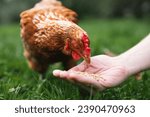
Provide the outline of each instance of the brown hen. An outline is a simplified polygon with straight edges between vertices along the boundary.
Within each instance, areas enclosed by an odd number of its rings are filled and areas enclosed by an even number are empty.
[[[72,67],[76,64],[75,61],[76,60],[80,59],[81,57],[84,58],[87,63],[90,63],[90,54],[89,39],[87,33],[77,25],[75,24],[77,21],[77,14],[73,11],[63,6],[62,3],[56,0],[42,0],[42,1],[38,3],[31,9],[25,11],[21,13],[20,18],[21,16],[21,35],[23,39],[24,51],[24,55],[27,59],[30,68],[40,73],[45,73],[50,63],[51,64],[59,61],[63,62],[65,69],[68,69]]]

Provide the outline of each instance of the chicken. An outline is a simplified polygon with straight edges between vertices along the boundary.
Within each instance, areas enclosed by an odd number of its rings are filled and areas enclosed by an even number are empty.
[[[56,62],[62,62],[66,70],[76,65],[75,61],[81,59],[79,58],[83,58],[87,63],[90,63],[90,42],[87,33],[75,23],[77,23],[77,14],[73,11],[63,6],[61,2],[56,0],[43,0],[38,3],[32,8],[28,10],[24,11],[20,14],[21,20],[20,19],[21,27],[21,35],[24,48],[24,56],[26,57],[29,67],[34,70],[42,74],[46,72],[50,64],[52,64]]]

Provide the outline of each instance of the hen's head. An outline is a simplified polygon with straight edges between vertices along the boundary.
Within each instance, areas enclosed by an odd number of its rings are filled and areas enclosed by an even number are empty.
[[[86,62],[87,63],[89,64],[90,62],[91,49],[90,48],[90,42],[88,36],[85,32],[81,31],[76,32],[78,33],[72,33],[70,37],[71,38],[67,38],[65,44],[64,51],[69,54],[72,55],[73,59],[76,60],[80,60],[78,59],[83,58]]]

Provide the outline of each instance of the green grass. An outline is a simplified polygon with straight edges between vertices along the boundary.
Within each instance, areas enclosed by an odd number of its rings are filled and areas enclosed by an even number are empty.
[[[46,79],[42,81],[38,79],[38,74],[30,70],[27,65],[22,53],[23,53],[22,45],[19,32],[20,32],[19,24],[10,25],[0,26],[0,99],[150,99],[150,83],[149,72],[144,73],[143,79],[138,81],[132,77],[123,84],[115,88],[109,89],[98,93],[92,97],[88,96],[84,98],[80,96],[78,87],[69,83],[65,81],[60,80],[56,78],[52,75],[52,70],[56,68],[63,68],[58,64],[51,66],[46,76]],[[92,19],[88,20],[81,21],[79,25],[85,29],[88,33],[91,39],[92,55],[103,54],[103,50],[106,48],[112,51],[117,54],[121,53],[125,51],[137,43],[145,36],[149,33],[150,29],[149,28],[150,23],[145,20],[123,19],[100,20]]]

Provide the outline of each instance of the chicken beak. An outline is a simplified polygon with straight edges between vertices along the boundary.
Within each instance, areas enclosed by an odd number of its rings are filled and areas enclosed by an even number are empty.
[[[78,53],[80,56],[81,57],[84,59],[87,64],[91,64],[89,63],[91,62],[90,55],[83,54],[82,52],[82,54]]]
[[[91,62],[90,57],[86,56],[83,57],[83,58],[87,64],[91,64],[89,63]]]
[[[76,60],[80,59],[81,56],[85,61],[87,64],[90,64],[91,60],[90,59],[90,53],[89,55],[85,54],[81,53],[83,54],[79,53],[73,51],[72,53],[72,57]]]

